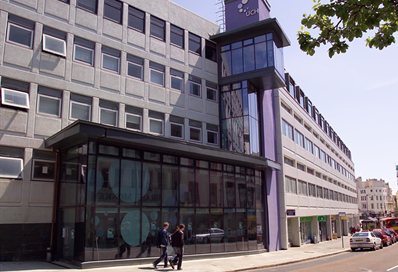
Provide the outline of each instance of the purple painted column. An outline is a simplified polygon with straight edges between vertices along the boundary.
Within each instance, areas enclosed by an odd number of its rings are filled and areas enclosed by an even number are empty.
[[[226,27],[226,31],[228,31],[250,24],[266,19],[270,17],[270,6],[267,0],[225,0],[225,11]]]
[[[279,201],[278,178],[277,170],[268,168],[265,173],[265,180],[267,191],[267,204],[268,222],[269,240],[268,247],[269,251],[275,251],[280,249],[280,230]],[[261,110],[263,130],[262,136],[263,150],[264,157],[273,161],[277,161],[276,154],[276,133],[275,116],[273,98],[274,90],[266,90],[264,91],[260,91],[260,99],[262,106],[262,112]]]

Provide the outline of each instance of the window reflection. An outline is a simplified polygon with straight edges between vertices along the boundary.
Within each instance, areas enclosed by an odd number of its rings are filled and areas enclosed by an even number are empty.
[[[222,70],[222,76],[225,77],[255,70],[274,66],[283,79],[283,52],[282,48],[277,48],[273,40],[272,34],[268,34],[249,39],[222,46],[221,48]]]
[[[119,194],[119,161],[118,159],[99,156],[97,164],[96,185],[96,200],[97,204],[111,204],[111,203],[115,204],[118,202]]]
[[[159,164],[151,163],[143,163],[143,169],[142,192],[142,200],[144,205],[148,205],[152,206],[156,205],[160,205],[161,193],[161,170]]]

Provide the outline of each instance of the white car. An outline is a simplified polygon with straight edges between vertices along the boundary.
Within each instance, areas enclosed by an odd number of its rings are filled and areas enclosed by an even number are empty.
[[[363,232],[358,232],[354,233],[350,239],[350,246],[352,251],[354,251],[357,249],[363,249],[367,248],[370,249],[375,250],[378,248],[383,248],[383,245],[382,240],[374,235],[373,232],[365,231]]]

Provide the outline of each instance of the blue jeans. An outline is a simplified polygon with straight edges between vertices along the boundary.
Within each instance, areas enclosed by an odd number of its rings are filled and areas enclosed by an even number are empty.
[[[164,261],[164,265],[166,268],[167,264],[168,257],[167,252],[167,247],[163,247],[159,248],[161,249],[161,254],[159,258],[154,262],[154,266],[155,265],[159,264],[163,259]]]

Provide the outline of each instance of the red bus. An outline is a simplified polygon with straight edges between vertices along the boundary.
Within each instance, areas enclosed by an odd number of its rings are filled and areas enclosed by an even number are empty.
[[[398,231],[398,217],[389,217],[385,218],[379,219],[381,229],[382,228],[391,228],[395,230],[396,231]]]

